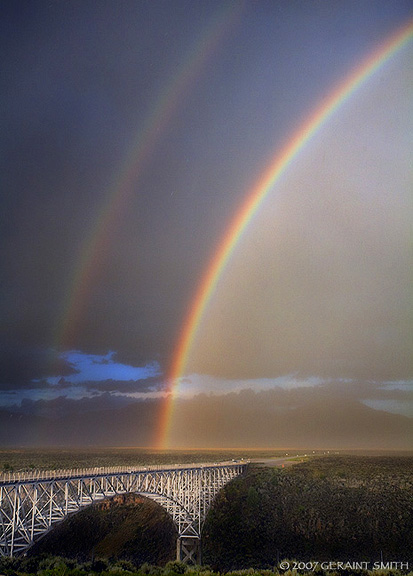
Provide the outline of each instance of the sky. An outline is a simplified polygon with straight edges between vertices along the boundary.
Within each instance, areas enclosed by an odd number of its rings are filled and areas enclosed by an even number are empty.
[[[246,227],[226,263],[197,326],[182,372],[171,384],[170,375],[197,291],[232,222],[277,155],[325,100],[364,61],[413,18],[413,4],[407,0],[283,0],[163,1],[128,0],[2,1],[0,8],[1,79],[0,184],[2,202],[0,233],[0,445],[100,445],[155,446],[166,402],[176,397],[164,447],[272,447],[412,449],[413,386],[412,223],[413,41],[411,37],[339,106],[289,164]]]

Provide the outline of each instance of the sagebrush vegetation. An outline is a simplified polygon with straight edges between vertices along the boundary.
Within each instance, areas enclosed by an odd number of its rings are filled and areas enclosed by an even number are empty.
[[[235,479],[220,492],[208,516],[204,531],[204,562],[225,570],[246,567],[268,568],[275,565],[280,558],[294,558],[302,560],[349,560],[374,562],[382,557],[387,560],[413,562],[413,457],[371,457],[336,456],[312,459],[284,470],[272,468],[251,468],[244,477]]]

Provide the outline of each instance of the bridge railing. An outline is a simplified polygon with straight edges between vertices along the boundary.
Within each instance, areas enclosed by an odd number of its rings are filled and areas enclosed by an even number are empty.
[[[136,473],[166,470],[199,468],[223,466],[237,466],[248,463],[248,461],[238,461],[206,463],[176,464],[162,464],[143,466],[125,466],[103,467],[80,468],[48,470],[34,470],[14,472],[4,472],[0,473],[0,485],[25,482],[57,479],[83,477],[99,476]]]

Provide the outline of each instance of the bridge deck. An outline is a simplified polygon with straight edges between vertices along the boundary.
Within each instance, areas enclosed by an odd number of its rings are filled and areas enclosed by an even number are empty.
[[[209,468],[215,468],[218,466],[246,465],[250,461],[239,460],[235,461],[230,461],[207,463],[164,464],[143,466],[141,465],[136,467],[130,466],[101,467],[85,468],[45,470],[34,470],[14,472],[4,472],[0,473],[0,485],[20,483],[38,482],[43,480],[68,479],[124,474],[157,471],[167,472],[174,470],[189,470]]]

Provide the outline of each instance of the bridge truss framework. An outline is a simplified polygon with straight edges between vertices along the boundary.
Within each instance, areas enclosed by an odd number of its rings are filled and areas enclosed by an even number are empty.
[[[67,516],[99,500],[130,492],[139,494],[154,500],[164,507],[173,519],[178,532],[177,545],[177,559],[189,563],[201,563],[201,533],[208,510],[220,489],[231,480],[245,471],[247,463],[198,464],[181,466],[156,466],[135,469],[118,467],[114,468],[25,473],[0,477],[0,556],[12,556],[23,553],[33,544],[35,540],[45,533],[57,522],[61,521]]]

